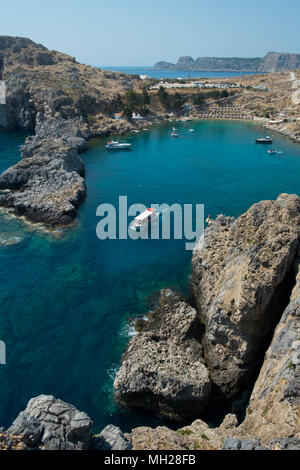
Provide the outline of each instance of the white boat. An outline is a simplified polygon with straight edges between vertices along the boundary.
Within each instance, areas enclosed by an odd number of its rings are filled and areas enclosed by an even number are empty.
[[[190,128],[192,129],[189,129],[190,134],[191,133],[194,132],[194,129]]]
[[[266,137],[258,138],[256,139],[256,143],[263,144],[271,144],[272,142],[272,137],[268,136],[264,136]]]
[[[172,137],[178,137],[179,135],[175,132],[173,131],[171,134]]]
[[[135,218],[132,224],[131,228],[135,230],[139,230],[140,229],[144,226],[150,223],[150,222],[152,218],[155,214],[155,209],[153,208],[148,208],[148,209],[137,216]]]
[[[115,141],[108,141],[106,145],[106,149],[122,149],[120,150],[130,149],[132,145],[131,143]]]

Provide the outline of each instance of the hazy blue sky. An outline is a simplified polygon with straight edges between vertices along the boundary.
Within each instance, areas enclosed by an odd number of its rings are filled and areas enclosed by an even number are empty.
[[[1,2],[0,18],[1,34],[28,37],[43,44],[48,48],[60,50],[75,56],[79,61],[96,65],[151,65],[158,60],[167,60],[175,63],[179,55],[204,56],[242,56],[246,57],[261,56],[270,51],[300,52],[300,0],[105,0],[52,0],[48,2],[39,0],[13,0]]]

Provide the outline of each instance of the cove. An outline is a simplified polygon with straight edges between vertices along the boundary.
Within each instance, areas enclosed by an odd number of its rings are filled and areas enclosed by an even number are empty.
[[[168,123],[136,135],[128,136],[134,147],[130,152],[106,152],[104,139],[96,139],[90,142],[87,150],[82,156],[86,169],[87,196],[79,210],[76,226],[54,236],[46,234],[1,213],[0,218],[0,237],[12,243],[0,245],[0,339],[6,342],[6,365],[0,365],[0,425],[6,427],[25,406],[29,399],[42,393],[55,395],[84,411],[94,420],[96,432],[109,423],[118,425],[125,431],[140,425],[155,425],[162,422],[154,417],[117,408],[112,399],[113,376],[132,331],[130,319],[147,312],[158,290],[165,287],[171,287],[188,296],[187,286],[190,267],[191,252],[184,250],[184,240],[99,240],[96,235],[97,218],[96,211],[99,204],[110,203],[117,207],[120,194],[128,196],[128,204],[141,203],[148,206],[153,202],[172,204],[205,204],[205,213],[213,218],[220,213],[237,216],[262,199],[275,199],[281,191],[300,194],[300,147],[274,132],[274,147],[283,152],[279,155],[267,155],[266,147],[254,144],[254,138],[265,134],[264,128],[252,123],[223,121],[201,121],[190,124],[196,131],[192,133],[178,123],[180,138],[173,140],[170,136],[172,124]],[[24,140],[24,135],[0,133],[0,171],[19,160],[19,146]]]

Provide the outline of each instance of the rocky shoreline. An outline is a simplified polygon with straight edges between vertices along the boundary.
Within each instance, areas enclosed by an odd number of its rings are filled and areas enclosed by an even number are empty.
[[[178,298],[177,294],[165,291],[157,309],[143,325],[138,324],[139,333],[131,339],[114,382],[115,398],[123,405],[157,411],[162,415],[175,418],[179,416],[189,418],[194,413],[195,422],[179,431],[182,448],[191,448],[192,442],[199,448],[222,448],[224,439],[231,436],[240,442],[246,439],[255,440],[266,446],[275,439],[300,438],[300,303],[299,270],[300,198],[295,195],[282,194],[274,201],[260,201],[237,219],[220,215],[206,229],[203,241],[194,250],[190,280],[195,302],[194,308]],[[248,385],[253,388],[245,419],[239,424],[234,414],[227,415],[219,428],[212,428],[200,419],[206,410],[219,404],[225,403]],[[170,449],[178,448],[178,432],[161,428],[140,428],[132,432],[138,442],[138,448],[150,448],[148,442],[157,441],[159,433],[166,434]]]
[[[176,431],[161,426],[155,429],[144,427],[135,429],[127,436],[114,426],[108,426],[98,435],[92,435],[93,423],[86,414],[51,396],[42,396],[32,399],[9,428],[0,432],[0,449],[134,449],[219,449],[300,448],[300,254],[300,197],[283,193],[274,201],[260,201],[237,219],[220,215],[205,231],[204,245],[195,247],[192,261],[191,286],[194,298],[193,306],[172,291],[163,291],[159,304],[146,321],[137,322],[138,334],[132,338],[124,354],[114,385],[116,401],[123,406],[145,409],[178,421],[188,420],[193,423]],[[75,59],[21,38],[0,37],[0,72],[7,85],[7,102],[0,106],[0,127],[5,130],[22,129],[32,133],[21,149],[23,159],[0,175],[0,205],[35,223],[42,223],[49,229],[73,223],[79,203],[85,198],[84,165],[80,153],[84,151],[88,140],[96,136],[125,133],[139,126],[124,120],[118,122],[111,119],[115,93],[137,86],[139,78],[105,72],[77,63]],[[219,427],[212,428],[201,419],[210,407],[228,402],[245,386],[253,387],[245,418],[240,424],[233,413],[227,414]]]
[[[5,80],[6,92],[6,103],[0,105],[0,129],[8,131],[18,129],[27,131],[30,135],[21,149],[21,159],[17,164],[0,174],[0,206],[12,209],[16,215],[23,216],[31,222],[44,224],[48,229],[67,225],[73,222],[80,202],[84,199],[86,191],[84,179],[84,163],[78,154],[85,150],[87,141],[93,137],[108,135],[112,133],[121,134],[140,127],[139,123],[133,124],[123,119],[119,122],[112,120],[111,116],[114,109],[114,100],[117,92],[124,92],[139,84],[139,77],[116,73],[108,73],[92,67],[77,63],[75,59],[56,51],[51,51],[27,39],[0,36],[0,79]]]
[[[18,216],[23,216],[30,222],[44,224],[48,229],[69,225],[74,221],[79,204],[85,198],[84,164],[79,154],[85,150],[87,141],[94,137],[112,134],[119,135],[145,127],[145,121],[141,120],[134,123],[126,119],[114,120],[111,115],[119,109],[118,98],[129,90],[134,90],[138,93],[142,93],[143,87],[142,80],[137,76],[105,71],[76,62],[76,59],[56,51],[50,51],[43,46],[28,39],[0,36],[0,80],[5,81],[6,93],[6,103],[0,105],[0,129],[9,131],[19,129],[32,134],[26,140],[21,151],[22,160],[0,175],[0,206],[9,208]],[[156,97],[151,95],[151,108],[155,115],[154,120],[170,119],[166,110],[161,107]],[[287,131],[271,127],[289,136],[297,142],[297,136]]]
[[[300,450],[300,198],[295,195],[282,194],[274,201],[260,201],[237,219],[220,215],[206,228],[204,242],[195,247],[192,262],[191,284],[195,301],[194,307],[176,293],[168,290],[163,291],[157,308],[149,313],[148,317],[136,322],[137,335],[130,340],[114,382],[115,398],[122,406],[145,409],[176,420],[191,420],[191,424],[176,431],[161,425],[155,429],[147,427],[136,428],[126,435],[118,428],[109,424],[98,436],[92,433],[93,423],[85,413],[51,396],[42,395],[31,400],[8,429],[0,431],[0,449],[165,450],[279,450]],[[248,383],[253,388],[244,419],[239,423],[234,413],[226,414],[220,426],[213,427],[201,419],[207,410],[230,399]]]

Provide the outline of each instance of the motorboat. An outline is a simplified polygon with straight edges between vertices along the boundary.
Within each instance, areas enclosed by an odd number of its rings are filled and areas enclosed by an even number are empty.
[[[258,138],[256,139],[256,143],[265,144],[271,144],[273,142],[272,137],[268,136],[264,136],[266,137]]]
[[[106,145],[106,149],[113,150],[113,149],[126,150],[130,149],[132,145],[131,143],[125,142],[114,141],[112,140],[113,141],[108,141]]]
[[[132,224],[131,228],[134,230],[139,230],[150,223],[152,218],[156,215],[155,209],[153,208],[149,208],[137,216],[135,218]]]

